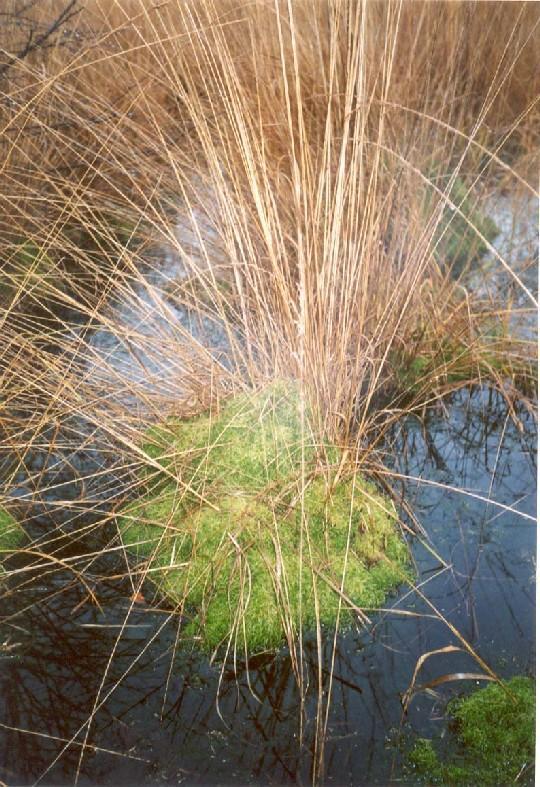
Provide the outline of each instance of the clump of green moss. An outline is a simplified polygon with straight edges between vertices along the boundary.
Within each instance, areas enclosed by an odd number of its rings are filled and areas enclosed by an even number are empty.
[[[416,394],[427,387],[439,387],[443,384],[451,384],[475,380],[482,374],[487,378],[491,378],[494,372],[503,376],[511,376],[514,370],[512,364],[499,349],[498,345],[489,339],[479,340],[475,343],[468,345],[463,341],[453,340],[449,338],[430,342],[428,337],[418,346],[416,355],[395,355],[395,366],[399,389],[410,395]]]
[[[54,275],[54,265],[49,256],[45,253],[31,240],[25,240],[20,243],[9,261],[3,261],[0,265],[3,274],[0,286],[0,302],[7,297],[11,297],[17,292],[22,281],[26,279],[28,283],[34,286],[45,280],[51,279]]]
[[[2,564],[5,557],[15,551],[19,547],[24,535],[23,530],[14,518],[4,509],[0,507],[0,575],[3,570]]]
[[[202,649],[212,650],[230,641],[252,652],[277,647],[300,628],[314,628],[318,616],[321,624],[335,625],[340,598],[346,597],[359,607],[380,607],[387,593],[405,578],[409,555],[397,528],[394,508],[371,484],[356,477],[336,476],[342,455],[336,447],[319,445],[302,426],[296,388],[277,383],[256,395],[236,395],[217,416],[208,414],[186,421],[172,421],[149,430],[144,448],[155,470],[148,469],[148,491],[124,512],[119,524],[125,546],[136,555],[147,560],[151,577],[165,594],[192,617],[184,633],[195,638]]]
[[[475,208],[466,185],[462,179],[456,177],[448,194],[451,204],[446,204],[436,231],[434,240],[437,245],[437,257],[445,264],[451,267],[456,274],[462,271],[465,266],[473,260],[481,258],[489,249],[478,233],[490,243],[499,233],[499,229],[493,220]],[[438,178],[437,187],[444,191],[449,180],[449,175],[442,179]],[[462,215],[454,208],[458,208]]]
[[[23,535],[22,529],[10,513],[0,507],[0,551],[6,551],[16,549],[22,539]]]
[[[535,719],[535,685],[531,678],[517,677],[501,685],[494,683],[463,698],[457,698],[450,703],[449,708],[457,734],[457,748],[453,756],[446,761],[441,758],[430,740],[420,738],[409,756],[410,762],[419,777],[432,784],[481,785],[497,785],[532,782],[533,775]]]
[[[510,380],[524,395],[533,395],[537,389],[537,370],[534,361],[517,352],[510,336],[503,333],[501,329],[490,325],[489,320],[485,318],[475,338],[471,338],[467,332],[466,339],[459,335],[437,336],[428,330],[423,331],[420,339],[411,341],[412,349],[393,352],[390,357],[395,377],[396,392],[408,398],[421,394],[425,395],[442,387],[482,380]]]

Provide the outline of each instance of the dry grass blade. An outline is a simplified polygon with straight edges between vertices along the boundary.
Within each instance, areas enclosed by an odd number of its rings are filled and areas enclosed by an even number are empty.
[[[428,651],[420,656],[417,661],[411,681],[407,690],[403,695],[401,699],[404,715],[408,711],[411,701],[415,694],[426,689],[430,689],[453,680],[488,680],[499,681],[499,679],[493,675],[479,674],[470,672],[457,672],[439,677],[417,686],[416,679],[423,665],[433,656],[439,656],[444,653],[465,653],[464,649],[454,645],[447,645],[444,647]]]
[[[141,762],[149,762],[149,760],[135,755],[131,753],[120,752],[90,744],[88,744],[88,748],[92,751],[97,753],[101,752],[110,755],[135,760]],[[1,728],[14,731],[32,736],[36,736],[65,743],[67,743],[66,739],[61,738],[57,736],[52,735],[18,727],[11,727],[2,723],[0,723]],[[79,746],[84,745],[76,741],[71,741],[69,745]]]
[[[413,688],[410,694],[406,692],[406,698],[403,699],[404,709],[406,713],[411,700],[414,695],[423,691],[429,691],[436,687],[445,683],[456,681],[468,680],[481,681],[479,680],[498,682],[497,679],[482,673],[464,672],[456,672],[443,675]]]

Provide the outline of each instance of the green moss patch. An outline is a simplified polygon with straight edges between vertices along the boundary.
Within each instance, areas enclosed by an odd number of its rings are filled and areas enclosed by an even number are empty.
[[[433,742],[426,739],[420,739],[409,756],[410,762],[419,777],[431,784],[480,785],[503,785],[517,783],[532,783],[533,777],[535,718],[535,685],[532,679],[524,677],[516,677],[502,685],[494,684],[474,692],[469,696],[452,701],[448,707],[456,728],[457,746],[454,755],[447,759],[441,758]]]
[[[431,393],[456,384],[487,380],[509,380],[526,395],[534,394],[537,389],[537,373],[535,361],[517,351],[510,336],[503,334],[496,326],[492,329],[487,318],[482,326],[483,333],[470,341],[450,336],[443,338],[431,336],[428,330],[416,344],[412,339],[410,345],[415,345],[413,351],[391,353],[390,360],[395,376],[396,390],[408,398]]]
[[[490,243],[499,233],[499,229],[493,220],[475,208],[473,201],[468,193],[468,189],[463,179],[455,178],[448,195],[450,202],[446,204],[443,214],[436,231],[434,240],[437,245],[437,257],[445,264],[451,267],[456,274],[460,272],[472,261],[480,258],[489,250],[481,235]],[[437,186],[440,190],[445,191],[450,180],[450,175],[443,178],[437,178]],[[456,207],[462,214],[458,213]]]
[[[33,242],[28,239],[20,243],[10,260],[2,262],[0,266],[3,274],[0,286],[0,298],[11,297],[25,280],[28,285],[36,286],[54,277],[54,265],[49,256],[45,253]]]
[[[510,377],[513,371],[512,363],[499,349],[497,343],[487,339],[468,346],[463,342],[448,339],[435,344],[426,340],[417,348],[418,355],[397,357],[395,365],[399,389],[410,394],[416,394],[429,388],[435,389],[445,385],[476,380],[483,375],[487,379],[493,378],[494,373]]]
[[[21,527],[11,515],[4,509],[0,507],[0,573],[3,571],[2,564],[5,558],[19,547],[23,539],[24,533]]]
[[[136,557],[146,559],[151,578],[173,603],[180,604],[191,620],[184,632],[207,651],[229,643],[252,652],[278,647],[301,628],[314,628],[318,618],[323,625],[335,625],[340,598],[345,610],[350,602],[361,607],[380,607],[387,593],[405,578],[409,555],[397,527],[395,509],[371,484],[358,478],[345,477],[338,448],[319,444],[301,423],[298,394],[293,387],[277,384],[256,395],[241,395],[232,399],[217,415],[206,414],[188,421],[175,421],[150,429],[143,447],[153,467],[147,469],[146,492],[124,511],[119,523],[124,544]]]

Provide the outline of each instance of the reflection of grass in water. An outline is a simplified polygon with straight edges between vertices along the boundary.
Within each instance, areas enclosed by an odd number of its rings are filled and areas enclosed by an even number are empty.
[[[531,770],[534,760],[535,710],[535,683],[531,678],[515,677],[502,685],[494,684],[452,701],[449,706],[450,713],[454,720],[459,746],[454,756],[447,760],[440,758],[432,741],[425,739],[419,740],[409,756],[411,763],[419,777],[432,784],[495,785],[529,782],[532,777]]]
[[[148,566],[155,581],[170,598],[196,616],[186,633],[200,638],[203,648],[214,648],[236,637],[251,652],[276,646],[292,637],[297,627],[314,628],[319,624],[336,625],[340,596],[360,607],[381,607],[386,593],[406,577],[407,550],[397,530],[393,505],[362,479],[337,479],[341,453],[328,446],[323,460],[336,462],[324,476],[316,463],[322,452],[308,439],[303,439],[297,394],[289,387],[275,385],[256,396],[242,395],[234,398],[215,418],[207,415],[185,422],[178,422],[149,430],[147,450],[153,459],[178,475],[189,491],[165,478],[132,506],[121,522],[123,542],[137,554],[149,558]]]

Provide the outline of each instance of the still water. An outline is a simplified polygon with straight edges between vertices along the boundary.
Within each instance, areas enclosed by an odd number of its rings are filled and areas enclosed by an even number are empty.
[[[181,631],[178,619],[140,599],[134,603],[130,586],[102,575],[116,573],[113,564],[95,570],[95,582],[85,587],[69,572],[54,570],[14,575],[17,593],[3,589],[0,672],[0,779],[8,785],[69,785],[79,776],[80,785],[211,784],[260,784],[311,783],[317,702],[317,649],[314,637],[305,641],[303,734],[299,735],[300,696],[286,650],[242,664],[212,664],[195,653],[174,648]],[[520,428],[510,419],[501,399],[484,387],[458,393],[420,420],[413,417],[400,423],[388,447],[389,480],[408,502],[426,535],[429,548],[417,538],[411,544],[422,592],[501,677],[534,672],[536,424],[524,409]],[[388,603],[389,611],[372,615],[369,627],[352,626],[338,636],[331,693],[327,687],[334,640],[329,633],[323,644],[323,672],[328,708],[323,782],[340,785],[415,783],[403,770],[403,755],[414,735],[449,738],[444,712],[448,699],[477,685],[475,681],[452,681],[415,695],[404,717],[401,698],[409,686],[418,657],[429,651],[460,643],[425,600],[405,586]],[[423,684],[449,673],[482,671],[470,655],[457,651],[431,656],[422,667],[416,683]]]

